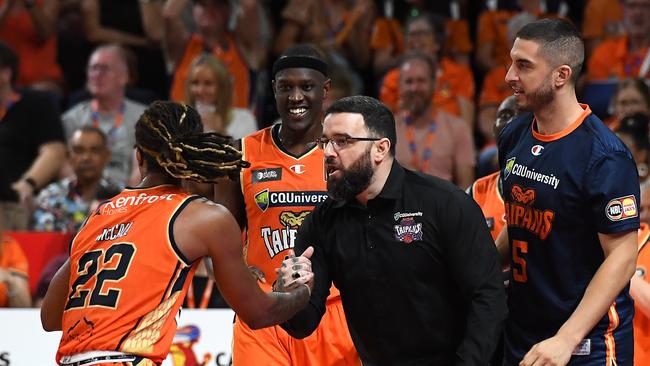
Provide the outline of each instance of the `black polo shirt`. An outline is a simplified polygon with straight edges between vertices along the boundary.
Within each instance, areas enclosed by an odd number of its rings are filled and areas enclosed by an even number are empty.
[[[495,347],[506,313],[505,295],[497,253],[480,209],[464,191],[444,180],[410,171],[394,162],[382,192],[364,207],[357,202],[336,202],[329,198],[304,221],[299,230],[296,242],[296,253],[301,253],[310,245],[315,247],[312,263],[316,281],[310,304],[282,327],[295,337],[302,338],[314,331],[325,311],[325,305],[331,281],[339,288],[350,332],[364,365],[486,365]]]

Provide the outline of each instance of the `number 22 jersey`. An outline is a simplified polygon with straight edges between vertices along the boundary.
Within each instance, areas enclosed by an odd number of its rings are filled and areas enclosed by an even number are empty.
[[[511,246],[511,288],[508,299],[509,315],[506,325],[505,362],[519,362],[533,345],[554,335],[575,310],[592,278],[604,260],[604,254],[597,233],[612,234],[636,230],[639,226],[638,208],[639,188],[636,166],[628,149],[584,104],[584,111],[578,119],[564,130],[551,135],[542,135],[536,131],[536,123],[532,114],[522,116],[507,126],[498,138],[499,158],[509,239]],[[617,360],[631,360],[633,305],[627,287],[620,292],[607,312],[575,350],[571,362],[590,359]]]

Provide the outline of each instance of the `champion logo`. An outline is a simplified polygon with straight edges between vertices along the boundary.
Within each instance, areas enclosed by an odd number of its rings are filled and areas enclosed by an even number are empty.
[[[541,155],[542,151],[544,148],[543,146],[539,145],[535,145],[531,148],[531,152],[534,156],[538,156]]]
[[[290,170],[297,174],[303,174],[305,171],[304,167],[306,166],[301,164],[297,164],[290,167]]]

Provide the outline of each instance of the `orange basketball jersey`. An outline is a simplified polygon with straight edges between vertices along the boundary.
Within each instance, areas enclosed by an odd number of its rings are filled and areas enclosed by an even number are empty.
[[[181,305],[196,268],[195,263],[190,263],[177,248],[173,235],[173,224],[180,211],[196,197],[175,186],[164,185],[145,189],[127,189],[102,205],[94,212],[71,243],[69,291],[62,322],[63,332],[57,355],[57,361],[65,360],[67,356],[89,351],[114,350],[147,358],[157,364],[161,363],[168,354],[176,326],[175,317]]]
[[[241,187],[246,206],[247,222],[246,240],[244,252],[247,263],[256,267],[263,271],[269,285],[276,279],[275,269],[279,268],[288,250],[293,248],[296,235],[299,226],[316,205],[327,198],[323,151],[315,147],[300,156],[294,156],[280,147],[278,134],[280,125],[273,125],[242,139],[242,150],[245,160],[251,163],[250,168],[241,171]]]
[[[469,193],[481,208],[486,219],[486,223],[494,241],[497,238],[501,230],[506,223],[505,216],[505,210],[501,186],[499,182],[499,172],[496,172],[476,180],[470,188]]]
[[[634,354],[634,366],[650,365],[650,317],[646,315],[637,307],[635,310],[634,323],[634,341],[635,345]],[[638,233],[638,247],[637,272],[646,282],[650,282],[650,276],[648,272],[650,269],[650,246],[648,242],[650,238],[650,228],[646,223],[642,223]]]

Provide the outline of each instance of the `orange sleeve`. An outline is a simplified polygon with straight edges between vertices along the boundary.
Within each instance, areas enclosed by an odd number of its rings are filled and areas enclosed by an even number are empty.
[[[385,49],[393,47],[391,40],[390,32],[390,28],[388,19],[384,18],[378,18],[375,22],[373,28],[371,36],[371,49]]]
[[[449,18],[446,22],[446,30],[448,35],[446,41],[446,50],[461,53],[468,53],[472,51],[473,46],[469,36],[469,26],[467,20],[463,19],[454,20]]]
[[[454,78],[453,89],[453,93],[467,98],[472,102],[475,94],[475,87],[474,76],[472,71],[468,65],[455,64],[456,75],[458,75]]]
[[[622,9],[619,0],[589,0],[585,6],[582,30],[583,37],[588,39],[602,37],[607,35],[607,29],[608,25],[622,20]]]
[[[380,93],[380,100],[390,108],[394,112],[398,111],[399,105],[399,77],[400,73],[398,68],[393,68],[385,75],[381,86]]]

